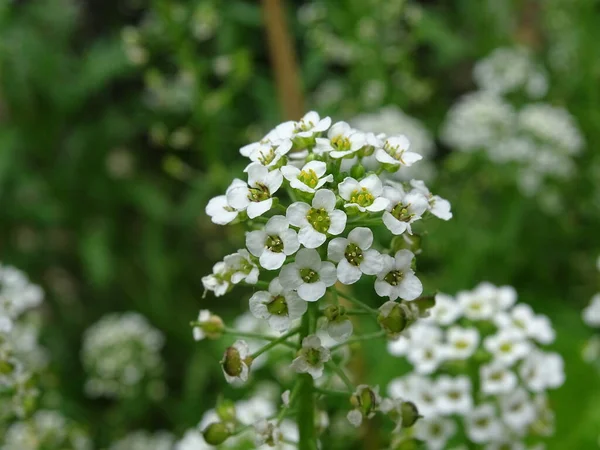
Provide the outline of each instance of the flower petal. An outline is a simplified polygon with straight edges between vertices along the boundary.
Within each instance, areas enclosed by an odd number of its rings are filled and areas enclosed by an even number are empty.
[[[323,208],[329,212],[334,210],[336,202],[336,196],[331,190],[323,189],[316,192],[311,205],[315,208]]]
[[[255,230],[257,231],[246,232],[246,246],[252,255],[259,257],[265,249],[265,242],[268,235],[262,230]]]
[[[413,300],[417,298],[421,295],[423,291],[423,287],[421,281],[411,272],[406,272],[402,281],[398,286],[398,295],[403,299],[408,301]]]
[[[363,252],[363,256],[364,258],[359,267],[361,271],[365,274],[370,275],[376,275],[382,271],[383,267],[383,262],[381,256],[382,256],[377,250],[373,249],[369,249]]]
[[[265,248],[265,251],[260,255],[259,262],[262,267],[268,270],[275,270],[280,268],[284,263],[287,256],[283,253],[279,253],[273,252]]]
[[[323,297],[326,291],[326,286],[322,281],[318,281],[314,283],[305,283],[300,286],[297,291],[299,296],[304,300],[309,302],[313,302],[318,300]]]
[[[355,244],[363,250],[367,250],[372,246],[373,240],[373,235],[372,231],[368,228],[364,227],[357,227],[352,230],[348,235],[348,241]]]
[[[331,235],[337,235],[343,232],[346,226],[347,220],[347,214],[340,210],[334,210],[329,212],[330,222],[330,226],[327,232]]]
[[[348,244],[348,240],[345,238],[335,238],[329,242],[327,255],[328,259],[337,263],[344,258],[345,250]]]
[[[346,285],[352,284],[359,280],[362,274],[361,270],[358,267],[351,264],[344,257],[339,263],[337,267],[337,276],[340,282]]]
[[[296,258],[295,263],[298,268],[310,268],[316,271],[319,271],[321,264],[321,260],[319,255],[317,251],[313,249],[305,248],[298,251]]]
[[[300,202],[295,202],[290,205],[287,209],[286,213],[286,217],[291,225],[298,227],[302,227],[308,225],[308,220],[307,222],[306,216],[311,206],[306,203]]]
[[[299,242],[307,248],[312,249],[320,247],[326,240],[326,235],[317,231],[308,224],[299,230],[298,237]]]

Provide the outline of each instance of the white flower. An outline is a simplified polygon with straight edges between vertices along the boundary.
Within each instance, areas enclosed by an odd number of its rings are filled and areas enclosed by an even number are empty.
[[[327,167],[327,163],[320,161],[310,161],[304,165],[301,169],[291,165],[286,165],[280,169],[284,177],[290,182],[290,186],[303,192],[313,193],[322,187],[325,183],[333,181],[333,174],[326,175]]]
[[[343,342],[347,340],[352,334],[353,330],[353,325],[351,320],[346,316],[335,319],[335,320],[327,320],[326,330],[329,336],[333,339],[338,342]]]
[[[220,317],[214,315],[208,310],[200,310],[197,321],[199,323],[193,327],[193,334],[194,340],[199,341],[204,339],[207,337],[211,338],[220,334],[219,330],[223,327],[223,323]]]
[[[273,202],[273,194],[280,188],[283,181],[283,176],[279,170],[275,170],[269,171],[269,169],[257,163],[253,163],[247,168],[248,174],[248,183],[238,179],[234,180],[226,192],[227,201],[230,206],[240,211],[246,210],[249,218],[252,219],[258,217],[271,209]]]
[[[377,175],[372,174],[359,181],[347,176],[338,186],[340,195],[346,202],[344,208],[355,207],[360,211],[378,212],[383,210],[389,205],[389,200],[383,197],[383,187],[382,182]]]
[[[210,216],[213,223],[220,225],[224,225],[228,224],[237,218],[239,211],[229,205],[226,195],[221,195],[211,199],[208,203],[205,209],[206,214]]]
[[[255,445],[260,446],[266,444],[271,447],[278,445],[282,438],[281,432],[275,422],[271,421],[267,421],[266,419],[261,419],[254,424],[255,436]]]
[[[493,319],[492,318],[495,312],[494,305],[490,297],[479,292],[476,289],[472,291],[462,291],[457,294],[457,300],[464,314],[464,316],[473,321]]]
[[[438,342],[432,341],[427,341],[419,343],[411,341],[412,345],[408,348],[407,359],[415,368],[415,371],[420,374],[431,374],[438,368],[445,358],[445,353],[443,347]]]
[[[449,201],[437,195],[433,195],[426,186],[424,182],[420,180],[411,180],[411,184],[414,189],[418,191],[428,199],[429,207],[429,211],[435,216],[443,220],[449,220],[452,218],[451,205]]]
[[[565,382],[564,363],[562,357],[556,353],[546,353],[535,349],[526,356],[519,368],[519,373],[521,378],[529,389],[534,392],[542,392],[549,388],[556,388],[561,386]]]
[[[402,135],[388,137],[383,143],[383,148],[376,150],[375,155],[376,159],[381,163],[396,166],[404,166],[409,167],[416,162],[421,160],[422,156],[417,153],[409,151],[410,142],[406,136]]]
[[[454,413],[464,415],[469,413],[473,406],[471,380],[465,376],[451,377],[446,375],[442,375],[437,380],[437,407],[439,412],[444,415],[449,415]]]
[[[371,247],[373,242],[373,234],[370,229],[363,227],[357,227],[348,233],[348,238],[336,238],[330,241],[328,248],[328,259],[337,263],[337,276],[340,282],[344,284],[352,284],[359,280],[362,274],[371,275],[376,275],[382,270],[383,266],[380,253]]]
[[[177,441],[175,445],[174,450],[210,450],[214,448],[214,447],[206,443],[202,435],[199,430],[195,429],[188,429],[185,433],[181,440]]]
[[[316,138],[316,145],[313,151],[318,155],[322,155],[328,153],[333,158],[343,158],[356,152],[362,148],[365,144],[365,138],[363,134],[352,128],[345,122],[337,122],[328,131],[328,138]]]
[[[545,344],[549,344],[553,342],[555,338],[555,334],[550,321],[546,316],[535,314],[530,306],[526,304],[519,304],[507,312],[502,312],[494,316],[494,321],[498,328],[502,328],[513,327],[518,330],[523,332],[524,336],[534,339]]]
[[[476,406],[466,418],[466,424],[467,436],[474,442],[480,444],[495,441],[504,438],[504,430],[500,421],[496,415],[496,411],[493,405],[488,403],[487,403]]]
[[[357,387],[350,400],[354,408],[347,415],[348,420],[354,427],[358,427],[362,424],[363,418],[371,419],[375,414],[381,404],[382,400],[379,394],[379,386],[372,387],[362,384]]]
[[[310,111],[302,117],[299,121],[294,124],[294,135],[301,138],[310,138],[316,133],[320,133],[326,131],[331,125],[331,117],[325,117],[321,119],[318,113],[314,111]]]
[[[516,362],[521,359],[529,352],[531,347],[529,342],[523,338],[523,334],[513,328],[499,330],[495,335],[485,337],[484,344],[485,349],[491,353],[495,359],[507,366],[511,366]]]
[[[489,364],[484,365],[480,367],[481,390],[484,394],[491,395],[505,394],[510,392],[517,386],[518,380],[516,374],[498,361],[494,361]]]
[[[378,295],[382,297],[386,296],[393,300],[400,298],[404,300],[413,300],[419,297],[423,290],[422,283],[415,275],[411,267],[414,254],[408,250],[402,249],[396,253],[394,258],[388,255],[382,255],[383,268],[377,277],[375,284],[375,289]]]
[[[285,261],[286,257],[293,254],[298,250],[300,245],[296,231],[289,228],[289,223],[285,216],[277,215],[270,218],[263,229],[249,232],[246,235],[246,245],[248,249],[254,256],[259,257],[259,262],[261,266],[268,270],[272,270],[279,269]]]
[[[431,417],[427,416],[417,422],[414,427],[415,437],[420,440],[425,441],[429,450],[442,450],[446,448],[447,441],[456,434],[457,428],[456,423],[450,419],[442,417]]]
[[[252,260],[248,251],[244,249],[240,249],[236,253],[228,255],[224,257],[224,262],[230,274],[230,279],[233,284],[237,284],[243,281],[249,284],[256,284],[258,280],[259,270],[255,263]]]
[[[412,234],[411,224],[416,221],[422,218],[422,215],[428,210],[429,206],[427,198],[418,191],[414,190],[405,193],[401,186],[395,182],[393,186],[385,186],[383,189],[383,197],[390,201],[383,215],[382,219],[386,227],[395,235],[399,235],[407,231]]]
[[[518,388],[507,395],[500,398],[500,407],[502,414],[502,420],[512,429],[517,432],[524,432],[537,416],[535,407],[528,393],[522,388]]]
[[[279,278],[275,278],[270,282],[268,291],[260,291],[253,294],[249,301],[249,307],[251,312],[255,317],[264,319],[268,321],[271,328],[276,331],[281,332],[287,331],[290,327],[292,322],[301,317],[307,311],[307,303],[301,299],[295,291],[286,291],[280,284]]]
[[[316,301],[325,295],[326,288],[332,286],[337,280],[335,266],[330,262],[322,262],[317,251],[313,249],[301,249],[296,256],[295,262],[287,265],[283,267],[280,273],[280,283],[287,289],[296,289],[300,298],[306,301]]]
[[[203,286],[206,291],[213,291],[215,296],[222,296],[226,294],[231,285],[231,279],[228,265],[222,261],[217,263],[213,267],[213,274],[202,277],[202,282]]]
[[[429,319],[434,321],[440,325],[450,325],[462,316],[462,309],[459,303],[451,296],[439,292],[435,297],[435,304],[429,311],[430,314]]]
[[[291,365],[292,369],[299,373],[308,373],[315,379],[322,376],[324,368],[324,363],[330,360],[331,356],[329,350],[321,345],[321,341],[316,335],[310,335],[303,339],[302,344],[302,348],[299,350],[298,355],[293,361]]]
[[[437,406],[437,399],[438,395],[437,384],[433,383],[430,379],[413,373],[400,378],[395,379],[390,382],[388,386],[388,394],[395,399],[405,399],[409,400],[415,404],[420,414],[426,417],[434,416],[438,415]]]
[[[593,296],[591,301],[589,305],[584,309],[583,314],[583,319],[586,324],[592,327],[600,327],[600,293]]]
[[[224,356],[221,362],[223,373],[228,383],[245,382],[248,380],[249,371],[249,367],[246,361],[250,354],[248,344],[243,340],[238,340],[230,347],[225,351]]]
[[[292,148],[292,142],[288,139],[281,140],[269,141],[261,143],[253,149],[249,155],[249,159],[253,162],[246,167],[245,171],[248,171],[253,165],[255,163],[268,168],[272,168],[277,166],[283,156],[289,153]]]
[[[316,248],[322,245],[326,240],[327,234],[332,235],[337,235],[343,232],[346,226],[347,216],[343,211],[335,209],[336,201],[335,195],[332,191],[324,189],[317,191],[312,201],[312,207],[306,203],[300,202],[296,202],[289,206],[286,213],[287,218],[292,225],[300,228],[298,235],[299,242],[307,248]]]
[[[448,344],[446,348],[446,357],[451,360],[460,359],[467,359],[472,356],[478,347],[480,338],[479,331],[475,328],[464,328],[457,326],[452,326],[447,331],[446,337]]]
[[[282,402],[285,407],[289,407],[290,403],[290,399],[291,393],[289,389],[282,393],[281,398]]]

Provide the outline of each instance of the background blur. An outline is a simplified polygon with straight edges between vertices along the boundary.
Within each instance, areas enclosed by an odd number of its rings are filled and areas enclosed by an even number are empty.
[[[212,407],[224,383],[218,364],[224,344],[217,342],[194,343],[188,324],[203,306],[230,320],[247,308],[247,297],[237,292],[217,301],[210,295],[203,299],[200,279],[224,255],[244,245],[241,228],[214,226],[203,212],[209,198],[222,192],[245,165],[237,150],[286,118],[275,80],[260,2],[237,0],[124,0],[56,0],[0,1],[0,261],[20,268],[47,291],[41,341],[51,356],[47,403],[83,423],[100,448],[132,429],[166,429],[178,434],[197,424],[204,411]],[[600,432],[600,374],[581,357],[583,345],[592,333],[581,321],[581,310],[600,286],[595,260],[600,254],[600,153],[596,147],[600,133],[600,3],[595,0],[452,0],[330,0],[284,2],[287,25],[297,56],[305,109],[348,121],[392,106],[419,120],[435,141],[431,156],[431,189],[452,202],[454,220],[432,223],[430,235],[424,238],[420,269],[426,287],[453,294],[484,281],[515,286],[522,300],[552,318],[558,337],[554,348],[566,358],[567,383],[550,397],[557,412],[557,433],[548,446],[555,449],[596,449]],[[552,185],[554,202],[523,195],[512,178],[516,169],[470,153],[454,152],[438,138],[446,113],[461,95],[475,90],[472,66],[498,47],[525,46],[548,74],[549,89],[544,101],[568,109],[586,141],[582,153],[575,158],[575,175]],[[167,337],[163,353],[168,394],[163,400],[122,403],[87,398],[83,389],[85,376],[80,357],[82,333],[104,314],[121,311],[139,311]],[[395,375],[394,367],[376,367],[381,383]]]

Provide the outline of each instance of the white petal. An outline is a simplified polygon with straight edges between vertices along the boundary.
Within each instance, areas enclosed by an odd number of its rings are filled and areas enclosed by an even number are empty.
[[[413,300],[417,298],[421,295],[423,291],[423,287],[421,282],[414,274],[410,272],[406,272],[403,279],[398,286],[398,290],[399,296],[403,299],[408,301]]]
[[[348,412],[347,417],[347,418],[351,425],[358,428],[362,423],[362,419],[363,419],[361,412],[356,409],[355,409]]]
[[[290,255],[294,253],[298,250],[300,245],[297,234],[293,229],[287,229],[279,235],[282,241],[283,245],[283,251],[286,255]]]
[[[366,211],[367,210],[371,212],[377,212],[382,211],[387,208],[389,204],[389,200],[383,197],[377,197],[374,201],[370,206],[366,207]]]
[[[265,249],[265,242],[268,235],[262,230],[257,230],[246,233],[246,246],[252,255],[259,257]]]
[[[403,153],[401,158],[404,163],[405,166],[409,167],[416,162],[420,161],[423,157],[419,154],[414,152],[412,152],[407,151]]]
[[[338,186],[339,191],[339,195],[345,200],[349,200],[353,192],[357,190],[361,187],[359,183],[354,179],[350,177],[346,177]]]
[[[285,216],[279,215],[275,215],[269,219],[265,226],[265,230],[267,234],[272,235],[278,235],[288,229],[289,223]]]
[[[310,268],[316,271],[320,269],[321,264],[321,260],[317,250],[305,248],[298,251],[296,258],[295,263],[298,268]]]
[[[258,318],[264,319],[268,319],[270,315],[267,309],[266,304],[272,300],[272,297],[270,293],[265,291],[259,291],[252,295],[249,301],[249,308],[252,315]]]
[[[288,309],[288,314],[291,320],[293,320],[302,317],[307,310],[307,303],[300,298],[297,293],[292,291],[286,294],[286,298]]]
[[[333,285],[337,280],[337,271],[334,264],[326,261],[321,263],[321,266],[319,272],[320,280],[328,287]]]
[[[259,262],[262,267],[268,270],[275,270],[280,268],[284,263],[287,256],[283,253],[279,253],[273,252],[265,248],[265,251],[260,255]]]
[[[259,202],[250,202],[247,208],[247,213],[249,218],[252,219],[257,217],[263,214],[268,211],[272,208],[273,200],[274,199],[270,198]]]
[[[257,183],[261,183],[264,184],[268,175],[269,171],[266,167],[263,166],[259,163],[254,163],[249,165],[247,170],[248,176],[248,186],[256,187]]]
[[[340,121],[333,124],[328,133],[328,137],[331,139],[337,136],[345,136],[349,134],[352,130],[352,129],[348,123],[343,121]]]
[[[286,212],[286,217],[290,223],[294,226],[298,227],[302,227],[308,224],[306,216],[311,206],[306,203],[300,202],[295,202],[289,206]]]
[[[412,262],[414,258],[414,254],[408,250],[404,249],[398,251],[395,255],[395,268],[399,270],[403,270],[410,269]]]
[[[298,238],[299,242],[307,248],[312,249],[320,247],[326,240],[326,235],[315,230],[312,226],[308,225],[300,229],[298,234]]]
[[[337,235],[343,232],[346,226],[347,220],[347,214],[340,210],[334,210],[330,212],[329,211],[330,225],[328,232],[331,235]]]
[[[450,202],[438,196],[433,196],[433,205],[431,209],[431,213],[437,217],[443,220],[450,220],[452,217],[451,207]]]
[[[333,261],[337,263],[344,258],[345,250],[348,244],[348,240],[345,238],[335,238],[329,242],[327,255],[329,260]]]
[[[295,264],[288,264],[283,267],[280,272],[279,276],[280,282],[283,287],[288,290],[295,289],[303,283],[303,281],[300,276],[298,269]]]
[[[279,170],[273,170],[268,173],[264,183],[269,191],[270,195],[272,195],[281,187],[283,180],[283,176]]]
[[[347,340],[351,335],[353,331],[353,326],[352,322],[348,319],[345,320],[329,322],[327,326],[327,331],[330,337],[339,342],[343,342]]]
[[[389,231],[395,235],[400,235],[407,230],[407,223],[397,220],[390,212],[384,211],[382,219],[385,225],[389,230]]]
[[[386,297],[387,296],[391,298],[392,287],[390,284],[383,280],[376,280],[374,285],[376,293],[380,296],[382,297]]]
[[[281,167],[280,170],[282,174],[288,181],[297,180],[297,178],[301,171],[296,167],[291,165],[288,165]]]
[[[284,332],[288,330],[290,326],[291,322],[288,316],[284,315],[285,316],[271,315],[268,319],[269,326],[276,332]]]
[[[323,208],[327,211],[331,211],[335,208],[336,200],[335,194],[331,190],[323,189],[316,192],[311,205],[315,208]]]
[[[344,258],[339,262],[337,269],[337,276],[340,282],[346,285],[352,284],[359,280],[362,274],[361,270],[358,267],[351,264]]]
[[[378,197],[382,194],[383,190],[383,185],[381,180],[376,174],[371,174],[365,178],[360,181],[360,186],[366,188],[373,196]]]
[[[225,225],[231,222],[237,217],[238,213],[237,211],[227,211],[225,208],[229,206],[227,200],[226,195],[221,195],[211,199],[208,203],[205,209],[206,214],[210,216],[212,221],[217,224],[221,225]]]
[[[319,178],[320,178],[324,175],[325,175],[327,168],[327,164],[322,161],[318,161],[314,160],[316,161],[311,161],[304,165],[303,170],[313,170],[317,176]]]
[[[303,283],[297,290],[298,294],[303,300],[311,302],[316,301],[323,297],[326,291],[326,286],[322,281],[318,281],[313,283]]]
[[[377,250],[373,249],[369,249],[363,252],[363,256],[364,258],[359,267],[362,272],[368,275],[377,275],[383,269],[383,265],[382,256]]]
[[[391,156],[384,150],[383,149],[379,149],[375,152],[375,156],[376,160],[382,164],[398,165],[402,164],[399,161],[395,159]]]
[[[246,208],[250,202],[248,198],[249,192],[247,186],[237,186],[232,189],[228,190],[226,195],[228,204],[232,207],[238,210],[242,210]]]
[[[364,227],[357,227],[351,231],[348,235],[348,241],[355,244],[363,250],[369,249],[372,245],[373,241],[373,235],[372,231],[368,228]]]

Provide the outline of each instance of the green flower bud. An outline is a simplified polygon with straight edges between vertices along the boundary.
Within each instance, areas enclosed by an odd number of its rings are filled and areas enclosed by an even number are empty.
[[[401,407],[402,423],[402,428],[409,428],[413,426],[420,417],[418,410],[415,404],[408,401],[403,402]]]
[[[225,373],[232,377],[239,377],[241,374],[243,369],[242,360],[241,356],[238,350],[234,347],[229,347],[225,352],[224,358],[222,362]]]
[[[328,321],[334,321],[344,316],[345,316],[346,311],[344,307],[342,306],[328,305],[323,311],[323,315],[326,317]]]
[[[351,173],[350,171],[351,176],[355,179],[361,179],[364,175],[366,171],[363,165],[361,164],[355,164],[351,169]]]
[[[216,407],[216,412],[219,418],[224,422],[235,422],[236,418],[236,411],[234,402],[230,400],[225,399],[225,400],[220,400]]]
[[[414,322],[419,315],[417,306],[409,305],[403,303],[399,303],[392,301],[388,301],[382,305],[379,309],[378,321],[380,325],[390,337],[397,337],[410,325]]]
[[[231,433],[228,426],[224,423],[220,422],[215,422],[207,426],[203,432],[203,436],[206,442],[211,445],[219,445],[221,444],[230,437]]]

